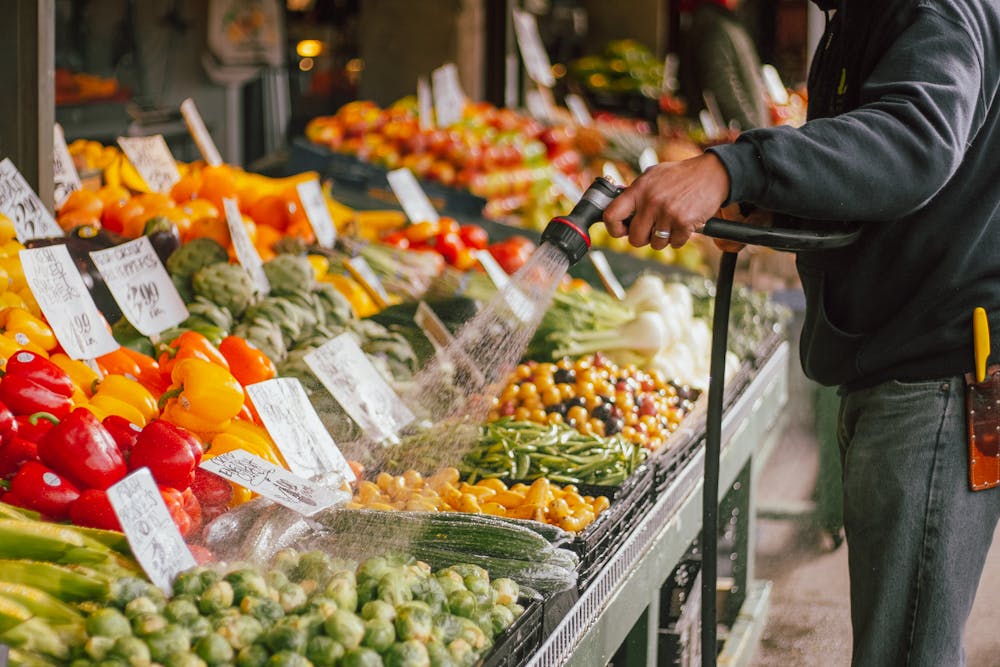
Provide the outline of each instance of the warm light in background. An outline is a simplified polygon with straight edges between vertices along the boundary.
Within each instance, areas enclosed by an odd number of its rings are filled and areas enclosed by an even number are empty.
[[[551,66],[551,70],[553,77],[557,79],[561,78],[566,75],[566,67],[560,63],[556,63]]]
[[[345,66],[346,70],[353,73],[358,73],[364,70],[364,63],[363,59],[355,58],[348,61]]]
[[[312,39],[300,40],[296,46],[296,52],[299,57],[304,58],[314,58],[321,54],[323,49],[323,44],[321,41]]]
[[[300,60],[299,65],[299,69],[305,72],[309,71],[313,68],[314,64],[314,59],[306,57]]]

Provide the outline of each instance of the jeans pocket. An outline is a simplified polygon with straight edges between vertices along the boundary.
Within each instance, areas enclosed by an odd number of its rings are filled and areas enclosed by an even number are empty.
[[[807,308],[801,336],[800,354],[803,367],[809,376],[822,384],[835,385],[844,384],[856,379],[862,374],[858,359],[865,335],[845,331],[832,322],[827,312],[825,295],[826,275],[822,270],[805,266],[801,259],[798,267],[806,298]]]

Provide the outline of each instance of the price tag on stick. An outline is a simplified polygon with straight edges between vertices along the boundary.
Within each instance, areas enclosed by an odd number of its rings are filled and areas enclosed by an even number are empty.
[[[14,224],[16,237],[21,243],[40,238],[58,238],[65,235],[50,213],[9,158],[5,158],[0,163],[0,212],[7,216]]]
[[[307,218],[315,234],[318,244],[326,248],[332,248],[336,240],[337,231],[329,211],[318,178],[297,184],[297,192]]]
[[[762,76],[768,93],[774,103],[780,106],[785,105],[789,103],[789,98],[788,91],[781,79],[780,75],[773,65],[767,64],[762,67]]]
[[[344,265],[354,279],[358,281],[375,301],[380,308],[386,308],[389,304],[390,298],[381,281],[363,256],[358,256],[344,261]]]
[[[180,174],[177,168],[176,163],[162,135],[154,135],[146,137],[119,137],[117,141],[126,156],[151,190],[156,192],[167,193],[176,182],[180,180]]]
[[[187,98],[180,104],[180,109],[188,129],[205,161],[208,165],[217,166],[223,164],[222,158],[201,116],[193,99]]]
[[[261,495],[304,516],[311,516],[346,499],[344,493],[309,481],[244,450],[235,449],[201,462],[200,467]]]
[[[299,380],[295,378],[278,378],[247,386],[246,390],[264,425],[280,449],[282,455],[294,474],[307,478],[329,472],[339,472],[347,481],[355,481],[355,475],[314,409]]]
[[[580,96],[573,94],[566,94],[565,99],[566,105],[577,124],[583,126],[591,126],[594,122],[593,118],[585,102]]]
[[[242,215],[236,199],[224,198],[223,201],[227,223],[234,249],[239,262],[251,275],[259,293],[267,295],[270,291],[270,284],[266,275],[263,270],[263,263],[243,223]]]
[[[558,169],[554,169],[551,175],[551,179],[557,191],[569,200],[575,204],[582,198],[584,191],[569,177]]]
[[[425,77],[418,77],[417,84],[417,92],[419,119],[419,123],[420,129],[425,130],[434,129],[435,125],[433,106],[433,100],[430,85]]]
[[[55,187],[54,196],[55,209],[59,209],[71,193],[81,188],[81,180],[68,150],[62,126],[56,122],[54,126],[54,161],[53,165],[54,171],[54,183]]]
[[[180,573],[195,566],[196,562],[174,522],[155,482],[148,468],[141,468],[107,489],[107,495],[135,557],[152,582],[166,592],[170,593],[173,580]]]
[[[387,173],[387,177],[390,187],[403,208],[410,222],[415,223],[427,221],[436,223],[439,219],[439,215],[410,169],[404,167]]]
[[[618,300],[623,300],[625,297],[625,290],[614,273],[606,257],[602,251],[598,250],[590,250],[589,256],[603,284],[608,292]]]
[[[531,13],[518,9],[513,9],[513,21],[518,44],[526,70],[530,78],[540,85],[549,88],[554,87],[555,81],[551,69],[551,63],[543,44],[539,32],[536,17]]]
[[[90,252],[90,256],[126,319],[143,335],[153,336],[184,321],[189,316],[185,304],[147,236],[141,236],[135,240],[103,250]]]
[[[26,281],[57,338],[67,355],[74,359],[91,359],[111,352],[119,348],[88,291],[76,266],[65,245],[55,245],[21,250],[19,254]]]
[[[646,147],[641,153],[638,159],[638,163],[641,171],[643,172],[659,163],[658,157],[655,150],[651,147]]]
[[[413,422],[415,416],[374,367],[351,335],[346,333],[338,336],[306,355],[304,359],[311,370],[349,415],[369,437],[378,440],[395,439],[402,428]]]
[[[604,162],[602,171],[605,178],[608,179],[614,183],[620,185],[627,185],[624,178],[613,162],[609,161]]]
[[[428,305],[423,301],[419,301],[414,317],[414,321],[423,332],[436,350],[441,350],[448,347],[455,339],[451,332]]]
[[[463,115],[466,97],[461,87],[457,67],[454,63],[448,63],[432,71],[432,80],[436,123],[438,127],[445,128],[459,122]]]

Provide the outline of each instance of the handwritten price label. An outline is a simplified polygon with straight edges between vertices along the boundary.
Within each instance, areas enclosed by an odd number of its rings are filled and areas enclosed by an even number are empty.
[[[374,367],[351,335],[345,333],[334,338],[304,357],[309,367],[330,393],[366,434],[377,440],[392,439],[396,438],[400,430],[415,420],[414,415]]]
[[[439,215],[410,169],[404,167],[387,173],[387,179],[392,190],[410,221],[416,223],[425,221],[434,222],[439,221]]]
[[[315,484],[244,450],[235,449],[202,462],[200,467],[259,494],[304,516],[311,516],[324,509],[349,499],[346,493]]]
[[[181,112],[189,131],[207,164],[214,166],[223,164],[222,158],[201,116],[193,99],[187,98],[180,105]]]
[[[91,359],[116,350],[120,347],[108,330],[105,322],[89,293],[67,248],[63,244],[22,250],[19,254],[27,283],[66,354],[74,359]]]
[[[265,294],[270,293],[270,283],[263,269],[263,263],[258,252],[253,244],[243,223],[242,214],[239,209],[237,200],[230,198],[224,198],[223,202],[228,227],[235,252],[240,264],[249,272],[257,287],[258,292]]]
[[[124,153],[151,190],[156,192],[167,193],[176,182],[180,180],[180,174],[177,168],[176,163],[162,135],[154,135],[146,137],[119,137],[117,141]]]
[[[40,238],[56,238],[64,236],[63,232],[49,212],[10,159],[0,160],[0,211],[13,222],[17,239],[21,243]]]
[[[555,82],[551,69],[551,63],[543,44],[539,32],[536,17],[531,13],[518,9],[513,9],[513,15],[514,27],[519,47],[527,72],[531,79],[540,85],[551,89]]]
[[[142,236],[134,240],[111,248],[89,253],[92,259],[127,320],[145,336],[155,335],[184,321],[189,315],[184,302],[154,249],[148,237]]]
[[[71,193],[81,188],[81,180],[68,150],[62,126],[57,123],[54,127],[54,142],[53,146],[54,152],[54,201],[56,209],[59,209]]]
[[[278,446],[291,471],[297,475],[307,478],[329,472],[339,472],[347,481],[354,481],[356,476],[320,419],[297,378],[278,378],[247,386],[246,390],[264,425]]]
[[[432,71],[432,79],[435,114],[438,127],[446,128],[460,121],[463,115],[466,97],[460,83],[457,67],[454,63],[448,63]]]
[[[172,519],[168,509],[148,468],[141,468],[107,489],[107,495],[135,557],[152,582],[166,592],[170,592],[173,580],[180,573],[195,566],[196,562]]]
[[[297,192],[307,218],[315,234],[317,240],[320,245],[327,248],[332,248],[336,240],[337,231],[326,203],[320,184],[317,178],[297,185]]]

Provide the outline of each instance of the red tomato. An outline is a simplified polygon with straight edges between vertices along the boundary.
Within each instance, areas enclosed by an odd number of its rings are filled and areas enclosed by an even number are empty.
[[[451,217],[441,217],[438,222],[440,234],[451,233],[457,233],[460,229],[459,223]]]
[[[534,248],[534,244],[529,240],[523,237],[512,237],[512,238],[490,246],[488,250],[507,273],[512,274],[521,268],[530,256]]]
[[[467,250],[459,235],[453,232],[439,234],[435,239],[434,248],[444,259],[448,264],[454,266],[459,257],[460,253]]]
[[[487,249],[489,242],[489,238],[487,233],[481,226],[469,224],[470,225],[464,225],[459,228],[459,236],[468,248],[478,250]]]
[[[407,226],[403,231],[404,235],[412,244],[426,241],[437,235],[440,231],[440,226],[438,222],[423,221]]]
[[[386,235],[381,239],[383,243],[401,249],[406,249],[410,247],[410,241],[402,231],[397,231]]]

